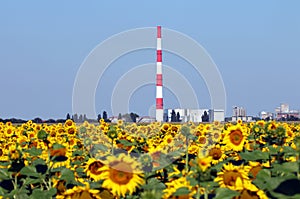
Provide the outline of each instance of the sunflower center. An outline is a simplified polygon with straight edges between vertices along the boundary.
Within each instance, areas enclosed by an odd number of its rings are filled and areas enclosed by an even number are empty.
[[[199,140],[200,144],[205,144],[206,142],[206,138],[204,137],[200,137]]]
[[[172,199],[188,199],[191,197],[188,195],[182,195],[178,196],[173,196]]]
[[[89,191],[83,191],[78,198],[79,199],[93,199],[96,197],[93,197]],[[75,196],[74,198],[76,198]]]
[[[253,177],[255,180],[256,176],[258,173],[262,168],[261,166],[255,166],[257,167],[253,167],[250,171],[250,172],[253,176]]]
[[[90,172],[96,175],[98,175],[102,172],[100,170],[99,172],[99,167],[100,169],[103,165],[100,161],[96,161],[92,163],[91,163],[88,168]]]
[[[121,185],[128,184],[133,177],[132,168],[127,164],[123,162],[118,162],[120,163],[115,164],[114,168],[110,168],[110,179],[114,182]]]
[[[253,192],[248,190],[243,190],[240,196],[239,195],[239,199],[259,199],[260,197],[255,193],[257,192]]]
[[[216,148],[212,148],[209,153],[209,155],[213,157],[214,160],[219,160],[222,156],[222,151],[220,149]]]
[[[220,134],[218,133],[214,133],[213,137],[216,139],[218,139],[220,136]]]
[[[241,131],[239,130],[235,130],[231,132],[229,136],[230,136],[230,140],[232,144],[237,145],[237,146],[241,144],[239,143],[241,143],[243,139],[243,135]]]
[[[242,180],[242,177],[240,173],[239,172],[234,170],[235,171],[228,171],[224,173],[223,180],[225,185],[231,186],[235,186],[236,181],[239,176]]]
[[[69,128],[68,130],[68,134],[72,134],[71,135],[75,133],[75,130],[73,128]]]

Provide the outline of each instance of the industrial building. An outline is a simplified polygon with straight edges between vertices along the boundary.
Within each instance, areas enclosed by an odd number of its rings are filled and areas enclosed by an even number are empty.
[[[180,117],[180,122],[194,122],[198,123],[199,122],[203,122],[202,119],[202,115],[203,117],[205,110],[209,117],[209,122],[218,121],[223,122],[225,118],[225,115],[224,110],[218,109],[187,109],[175,108],[177,109],[165,109],[164,112],[164,121],[169,122],[171,122],[172,111],[175,110],[173,111],[177,114],[178,112]]]

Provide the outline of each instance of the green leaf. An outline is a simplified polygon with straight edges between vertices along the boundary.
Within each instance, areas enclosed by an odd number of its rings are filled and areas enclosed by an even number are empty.
[[[287,197],[287,195],[282,194],[274,192],[275,191],[270,191],[270,194],[277,199],[286,199]],[[292,196],[288,196],[288,199],[299,199],[300,198],[300,194],[296,194]]]
[[[5,195],[6,191],[1,187],[0,188],[0,196],[1,196]]]
[[[180,187],[182,188],[178,188],[175,193],[171,194],[174,196],[188,195],[191,191],[186,187]]]
[[[53,147],[54,150],[59,149],[65,148],[66,147],[62,145],[57,143],[55,143],[54,142]]]
[[[73,158],[75,156],[82,156],[83,155],[83,151],[81,150],[77,150],[73,152],[72,154]]]
[[[270,191],[276,189],[280,184],[286,180],[296,178],[293,176],[279,176],[281,177],[276,177],[269,179],[271,180],[266,181],[266,188]]]
[[[29,178],[25,178],[27,179],[23,179],[23,182],[27,185],[41,183],[43,182],[41,178],[35,179]]]
[[[279,147],[276,148],[272,146],[269,146],[268,149],[269,149],[269,153],[272,155],[277,155],[279,151]]]
[[[51,188],[50,190],[46,190],[34,189],[31,196],[30,195],[30,199],[37,199],[46,198],[44,199],[52,198],[56,193],[57,192],[55,188]]]
[[[270,159],[269,158],[269,154],[268,152],[264,152],[257,150],[256,151],[250,152],[246,152],[240,153],[240,156],[244,159],[248,161],[264,160]]]
[[[283,146],[283,151],[281,152],[285,153],[289,153],[294,154],[295,152],[295,151],[292,147],[288,146]]]
[[[46,164],[45,160],[41,159],[37,159],[33,161],[33,165],[35,166],[38,165],[46,165]]]
[[[30,148],[30,149],[25,152],[27,152],[32,156],[40,156],[42,153],[42,149],[38,149],[34,147]]]
[[[130,146],[135,145],[127,140],[119,140],[120,143],[125,146]]]
[[[61,173],[61,178],[59,179],[64,180],[66,180],[67,183],[73,183],[75,181],[75,177],[73,172],[70,170],[66,168],[62,170]]]
[[[103,144],[98,144],[94,145],[94,150],[97,150],[95,151],[99,150],[104,151],[108,151],[108,147]]]
[[[20,188],[22,189],[17,189],[12,191],[8,194],[4,195],[3,199],[4,198],[10,198],[23,199],[27,199],[30,197],[27,195],[29,192],[29,191],[25,189],[24,189]]]
[[[263,170],[260,170],[256,176],[256,179],[260,179],[267,180],[271,178],[271,174],[270,170],[266,169],[261,169]]]
[[[287,173],[294,172],[298,172],[299,170],[298,163],[296,162],[286,162],[282,164],[273,164],[274,167],[273,170],[276,171]]]
[[[189,178],[187,179],[190,183],[190,185],[194,187],[200,183],[194,178]]]
[[[258,174],[256,175],[256,179],[252,182],[257,186],[262,190],[265,190],[267,186],[267,181],[270,181],[271,179],[271,174],[270,170],[265,169],[261,169],[263,170],[260,170]]]
[[[40,176],[37,172],[35,167],[31,166],[25,166],[27,167],[23,167],[20,172],[23,176],[24,175],[31,177],[38,177]]]
[[[9,174],[8,169],[6,169],[0,168],[0,178],[1,180],[5,180],[10,179],[10,178]]]
[[[155,178],[152,178],[148,180],[147,184],[143,185],[143,188],[146,190],[162,190],[166,188],[165,184],[162,183],[162,182]]]
[[[38,139],[45,140],[46,139],[48,135],[46,131],[44,130],[40,130],[37,135]]]
[[[216,197],[213,199],[232,199],[234,197],[239,195],[239,192],[231,190],[227,188],[220,188],[216,189]]]

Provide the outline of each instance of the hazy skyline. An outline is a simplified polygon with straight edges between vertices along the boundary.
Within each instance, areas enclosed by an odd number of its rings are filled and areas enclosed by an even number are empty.
[[[246,107],[248,115],[256,115],[261,110],[272,111],[282,103],[289,103],[291,109],[300,109],[300,94],[298,90],[300,69],[300,15],[298,11],[300,4],[298,0],[284,1],[269,0],[265,1],[214,1],[204,2],[192,1],[188,2],[174,1],[151,1],[147,2],[137,1],[124,2],[110,1],[101,2],[97,1],[79,2],[69,1],[31,1],[21,2],[13,1],[1,1],[0,6],[0,83],[1,87],[0,104],[0,118],[9,118],[14,117],[28,119],[36,117],[47,118],[61,118],[72,111],[72,97],[73,85],[78,69],[88,54],[100,43],[109,37],[120,32],[136,28],[161,26],[181,32],[191,37],[204,47],[216,64],[222,76],[226,90],[227,98],[227,116],[232,115],[231,107],[236,105]],[[116,80],[125,72],[138,65],[155,62],[155,51],[145,50],[141,52],[134,52],[122,57],[112,64],[98,86],[96,97],[96,108],[99,113],[109,109],[110,101],[106,94],[110,94]],[[165,52],[163,63],[174,68],[188,78],[196,91],[200,103],[203,108],[210,106],[209,95],[204,81],[193,73],[188,63],[176,56]],[[130,100],[130,110],[145,116],[150,108],[155,102],[155,95],[151,98],[148,93],[153,93],[155,87],[148,85],[136,91]],[[167,90],[165,96],[165,107],[170,108],[178,106],[175,96]]]

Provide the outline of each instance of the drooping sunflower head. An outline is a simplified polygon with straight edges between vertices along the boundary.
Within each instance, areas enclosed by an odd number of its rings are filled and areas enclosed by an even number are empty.
[[[122,196],[124,197],[126,193],[132,194],[138,187],[144,183],[143,176],[140,169],[141,165],[132,158],[124,154],[120,154],[118,157],[112,156],[108,156],[104,166],[100,169],[102,172],[100,175],[100,179],[104,180],[102,186],[102,187],[106,188],[112,192],[116,196]]]

